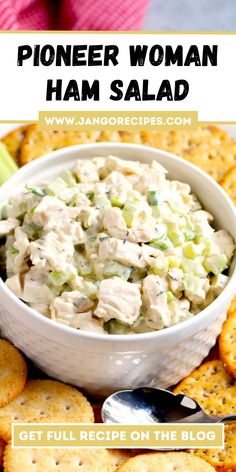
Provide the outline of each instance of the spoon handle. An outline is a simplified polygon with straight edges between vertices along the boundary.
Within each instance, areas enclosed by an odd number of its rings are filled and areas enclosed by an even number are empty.
[[[236,415],[224,415],[226,416],[219,417],[218,420],[219,423],[236,423]]]

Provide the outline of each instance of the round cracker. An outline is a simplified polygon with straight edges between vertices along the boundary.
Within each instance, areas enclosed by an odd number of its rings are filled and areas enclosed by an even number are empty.
[[[86,132],[78,131],[67,131],[63,130],[57,131],[53,130],[45,131],[40,130],[36,123],[27,129],[25,136],[23,140],[19,157],[21,165],[24,165],[41,156],[61,148],[78,144],[82,144],[86,143],[95,142],[100,134],[100,131],[90,131]]]
[[[207,414],[217,416],[231,414],[235,414],[236,382],[230,374],[226,372],[222,361],[218,360],[214,360],[205,363],[182,381],[174,390],[175,394],[183,393],[198,401],[201,406]]]
[[[151,453],[140,455],[130,459],[122,466],[117,470],[120,472],[169,472],[175,471],[176,472],[214,472],[214,470],[210,464],[204,460],[190,454],[183,452],[170,452],[166,453]]]
[[[226,372],[222,361],[217,360],[205,362],[205,363],[182,381],[174,390],[174,394],[183,393],[191,397],[198,402],[207,414],[215,416],[235,414],[236,383],[231,375]]]
[[[231,198],[236,206],[236,166],[234,166],[228,171],[220,182],[221,185]]]
[[[236,379],[236,310],[230,312],[227,319],[224,324],[219,340],[219,344],[220,356],[225,365],[226,370]]]
[[[29,126],[22,126],[17,128],[6,135],[2,138],[2,141],[5,145],[6,146],[9,153],[18,164],[19,162],[19,156],[22,143],[28,129],[31,125],[27,125]]]
[[[85,449],[81,448],[69,449],[58,449],[54,448],[44,449],[25,448],[21,449],[12,448],[10,443],[6,448],[4,456],[4,472],[88,472],[113,472],[114,469],[111,457],[106,449]]]
[[[19,351],[11,344],[7,340],[0,339],[0,408],[6,405],[16,398],[23,390],[25,386],[27,378],[27,366],[25,361],[23,357]]]
[[[69,421],[71,417],[78,422],[94,422],[94,417],[92,407],[82,393],[72,387],[56,381],[48,380],[30,380],[27,384],[21,395],[8,405],[0,409],[0,437],[6,441],[9,441],[11,437],[11,426],[12,422],[27,422],[36,421],[40,418],[53,418],[55,421],[63,417]]]
[[[202,450],[204,449],[196,450],[192,451],[193,454],[208,461],[217,471],[224,472],[230,472],[236,471],[236,424],[229,424],[225,426],[225,438],[224,449],[210,449]]]

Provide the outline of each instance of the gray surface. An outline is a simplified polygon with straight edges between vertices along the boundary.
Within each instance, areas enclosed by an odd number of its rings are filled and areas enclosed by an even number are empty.
[[[149,0],[150,2],[148,11],[144,22],[143,29],[150,30],[194,30],[217,31],[236,31],[236,0]]]

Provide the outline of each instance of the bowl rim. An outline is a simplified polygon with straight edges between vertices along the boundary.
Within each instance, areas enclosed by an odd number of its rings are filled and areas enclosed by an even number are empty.
[[[164,337],[176,337],[188,328],[197,328],[201,326],[203,321],[214,311],[218,303],[224,304],[224,301],[234,295],[233,288],[236,284],[236,264],[226,286],[217,298],[204,309],[194,316],[167,328],[151,332],[120,335],[107,334],[81,330],[65,325],[55,320],[46,317],[30,307],[21,300],[11,291],[0,276],[0,290],[23,310],[34,320],[49,328],[53,329],[62,333],[66,333],[73,336],[96,341],[110,342],[135,343],[139,341],[151,340],[155,339],[157,341]],[[98,142],[100,143],[91,143],[74,145],[51,152],[32,161],[21,168],[6,181],[0,188],[0,201],[6,187],[10,185],[14,186],[14,180],[18,180],[21,175],[23,176],[29,169],[32,171],[39,166],[46,165],[48,161],[52,165],[52,159],[63,158],[64,154],[70,154],[74,151],[84,149],[111,148],[117,149],[122,148],[131,149],[150,153],[148,157],[151,159],[151,153],[158,160],[158,154],[166,158],[170,158],[182,166],[187,168],[203,177],[212,186],[219,192],[234,216],[236,222],[236,210],[230,198],[219,184],[210,176],[200,168],[176,155],[160,149],[138,144],[128,143]]]

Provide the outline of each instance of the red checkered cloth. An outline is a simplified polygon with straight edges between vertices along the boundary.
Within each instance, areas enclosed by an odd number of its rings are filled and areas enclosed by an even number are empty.
[[[137,30],[141,28],[147,5],[148,0],[47,0],[0,0],[0,30],[48,30],[52,29],[71,30]]]

